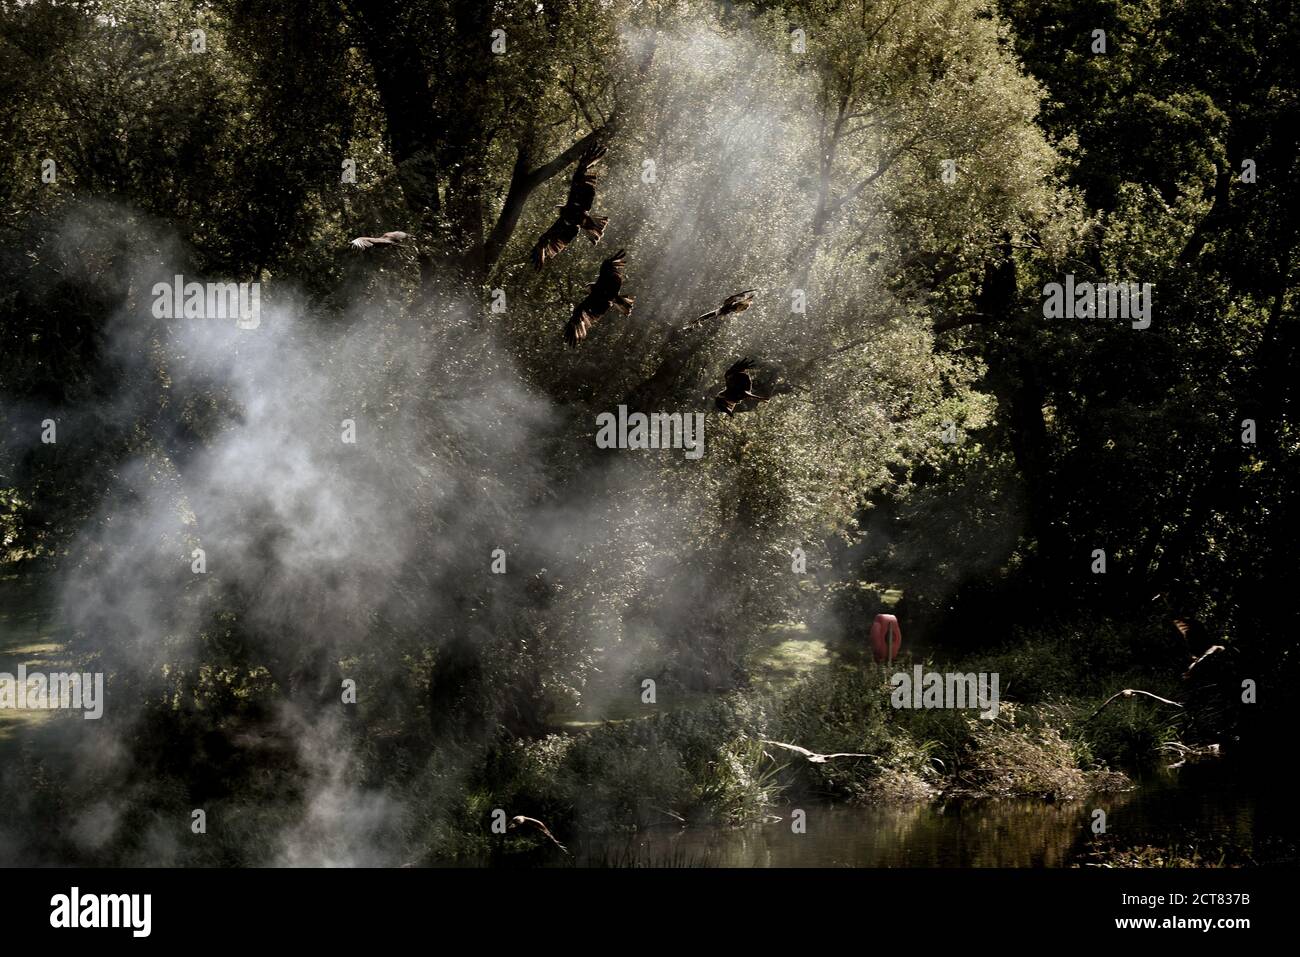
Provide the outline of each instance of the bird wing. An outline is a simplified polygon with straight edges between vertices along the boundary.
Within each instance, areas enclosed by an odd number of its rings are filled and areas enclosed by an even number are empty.
[[[1206,628],[1198,619],[1192,618],[1176,618],[1171,621],[1184,638],[1190,641],[1195,640],[1203,640],[1207,632]]]
[[[586,338],[590,329],[596,322],[598,317],[589,312],[580,304],[574,311],[565,327],[564,338],[567,345],[571,347],[575,347]]]
[[[375,240],[369,237],[358,237],[351,240],[351,245],[360,249],[367,249],[374,245]]]
[[[610,299],[617,295],[623,280],[625,269],[625,250],[620,250],[611,257],[603,261],[593,291],[593,295],[598,293]]]
[[[578,232],[578,227],[565,222],[562,218],[558,218],[539,239],[532,249],[530,256],[535,267],[540,270],[548,259],[555,257],[575,238]]]
[[[1121,694],[1128,696],[1135,694],[1140,694],[1148,697],[1160,702],[1176,707],[1182,708],[1184,706],[1179,703],[1152,693],[1136,689],[1127,689]]]
[[[752,303],[754,290],[748,290],[728,297],[723,304],[723,312],[735,311],[740,306],[747,306]]]
[[[400,243],[410,238],[409,234],[401,231],[391,231],[383,234],[380,238],[381,241],[386,241],[390,243]]]
[[[1187,678],[1191,676],[1192,672],[1196,667],[1216,653],[1225,651],[1227,649],[1222,645],[1213,645],[1203,654],[1198,657],[1192,662],[1184,673],[1184,677]]]
[[[543,835],[563,851],[567,854],[567,848],[557,840],[546,825],[538,819],[525,817],[525,821],[541,831]]]
[[[1185,640],[1190,654],[1194,657],[1201,654],[1213,643],[1205,626],[1196,618],[1176,618],[1171,620]]]
[[[769,739],[760,739],[761,742],[769,744],[797,753],[801,754],[808,758],[817,757],[815,753],[804,748],[796,745],[774,741]]]
[[[693,327],[712,319],[721,317],[747,308],[752,302],[753,289],[726,298],[721,306],[699,316],[689,326]]]
[[[748,370],[754,367],[754,361],[748,358],[743,358],[728,369],[725,375],[726,391],[730,397],[742,397],[752,389],[753,380]]]
[[[587,149],[579,159],[572,177],[568,197],[568,204],[589,211],[594,203],[595,194],[596,176],[591,170],[602,159],[606,152],[605,146],[592,146]]]
[[[823,756],[827,759],[832,759],[846,757],[867,758],[872,756],[872,755],[860,753],[831,753]]]
[[[574,347],[586,337],[589,330],[608,310],[619,292],[622,283],[625,251],[621,250],[602,263],[597,279],[584,299],[575,308],[566,327],[564,335],[566,343]]]
[[[1111,703],[1117,699],[1122,698],[1129,698],[1137,694],[1144,695],[1166,704],[1177,707],[1182,708],[1181,704],[1139,689],[1123,689],[1109,697],[1086,721],[1090,721],[1094,718]]]

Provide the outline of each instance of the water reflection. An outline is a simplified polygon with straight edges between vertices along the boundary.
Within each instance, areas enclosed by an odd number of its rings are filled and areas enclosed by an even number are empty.
[[[1296,826],[1284,807],[1277,789],[1216,763],[1153,777],[1131,792],[1098,794],[1087,799],[1050,803],[1040,799],[967,800],[899,808],[806,805],[807,833],[791,833],[789,808],[780,810],[782,822],[731,830],[701,828],[653,829],[633,835],[589,835],[571,844],[578,866],[857,867],[1060,867],[1080,863],[1097,841],[1091,829],[1093,808],[1106,810],[1107,843],[1115,846],[1196,847],[1210,864],[1219,860],[1225,850],[1234,861],[1264,863],[1295,858]]]

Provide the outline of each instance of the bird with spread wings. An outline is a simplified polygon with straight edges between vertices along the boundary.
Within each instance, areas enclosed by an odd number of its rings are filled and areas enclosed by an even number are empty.
[[[1178,614],[1170,618],[1170,622],[1182,637],[1189,659],[1194,661],[1204,656],[1209,649],[1217,644],[1207,628],[1199,619],[1189,615]],[[1174,606],[1167,595],[1162,592],[1153,596],[1152,601],[1160,601],[1173,613]]]
[[[727,297],[719,307],[697,317],[688,327],[695,328],[710,320],[724,318],[729,315],[744,311],[753,305],[755,290],[750,289]]]
[[[1123,689],[1110,697],[1086,720],[1091,721],[1115,700],[1124,699],[1131,699],[1138,695],[1141,695],[1172,707],[1183,708],[1183,704],[1140,689]]]
[[[841,753],[821,754],[794,744],[784,743],[768,739],[758,739],[763,743],[772,745],[804,756],[810,763],[821,764],[838,758],[869,758],[873,755],[861,753]]]
[[[357,249],[364,250],[377,246],[398,246],[403,245],[411,238],[408,233],[400,231],[389,231],[378,237],[361,236],[353,239],[350,244]]]
[[[625,265],[625,250],[620,250],[601,264],[596,283],[590,284],[588,293],[574,309],[564,331],[565,342],[571,347],[575,347],[587,337],[590,330],[612,307],[627,315],[631,312],[635,299],[621,294]]]
[[[511,820],[509,829],[514,830],[526,826],[538,831],[563,852],[569,854],[567,847],[558,841],[543,822],[535,818],[522,815],[516,815]]]
[[[536,269],[540,270],[548,260],[556,256],[575,240],[580,231],[586,234],[593,245],[599,242],[608,223],[608,217],[592,215],[590,211],[595,199],[596,174],[592,171],[605,155],[606,147],[594,145],[586,150],[579,159],[572,178],[566,203],[555,207],[559,212],[556,220],[537,241],[531,252],[531,259]]]
[[[725,375],[725,388],[715,396],[715,406],[728,416],[733,416],[737,405],[746,400],[765,402],[772,397],[753,393],[753,379],[750,372],[758,365],[752,358],[742,358],[728,369]]]

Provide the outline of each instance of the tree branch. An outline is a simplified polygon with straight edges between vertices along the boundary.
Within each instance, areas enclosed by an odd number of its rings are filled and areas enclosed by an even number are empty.
[[[534,169],[528,169],[529,141],[527,136],[519,147],[507,194],[500,213],[484,244],[483,255],[483,273],[488,274],[495,266],[517,226],[527,200],[536,189],[576,161],[586,149],[610,133],[613,127],[611,123],[593,130],[575,142],[550,161]]]

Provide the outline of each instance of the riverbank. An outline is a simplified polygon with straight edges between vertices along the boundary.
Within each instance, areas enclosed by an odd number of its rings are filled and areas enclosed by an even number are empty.
[[[853,645],[826,639],[799,622],[765,628],[747,655],[745,683],[720,691],[690,690],[660,680],[650,696],[635,671],[609,686],[592,686],[581,707],[553,714],[551,733],[532,739],[499,736],[472,745],[392,737],[382,703],[363,698],[354,722],[330,730],[323,745],[354,778],[326,772],[294,746],[296,732],[277,719],[172,712],[158,703],[106,738],[119,748],[129,736],[151,735],[183,763],[161,777],[144,769],[122,782],[65,780],[53,754],[62,737],[43,713],[0,728],[9,786],[35,780],[65,811],[51,812],[50,853],[86,853],[76,840],[111,805],[114,826],[95,840],[87,860],[107,865],[131,858],[136,840],[119,823],[189,817],[194,776],[221,789],[203,803],[213,820],[239,820],[244,832],[174,849],[179,864],[275,863],[259,857],[308,824],[317,842],[340,840],[332,830],[353,828],[350,802],[383,819],[386,839],[400,832],[404,863],[513,861],[548,864],[548,842],[529,831],[495,834],[490,824],[497,811],[542,819],[591,865],[664,861],[742,863],[763,857],[833,864],[859,859],[867,866],[941,865],[1066,866],[1171,860],[1202,867],[1233,858],[1213,848],[1093,834],[1091,810],[1121,811],[1134,800],[1134,776],[1175,762],[1160,747],[1178,739],[1177,717],[1144,701],[1122,701],[1092,717],[1112,688],[1134,684],[1165,691],[1156,673],[1095,670],[1094,655],[1123,664],[1124,635],[1089,634],[1090,656],[1072,651],[1083,637],[1021,634],[1003,650],[954,661],[935,654],[882,667]],[[891,674],[918,666],[927,672],[997,673],[1005,690],[994,720],[979,717],[979,707],[900,709],[891,704]],[[64,661],[55,623],[32,590],[10,592],[0,624],[0,654],[12,662]],[[818,753],[851,752],[859,756],[815,762],[775,741]],[[318,820],[321,801],[340,803],[337,819]],[[375,769],[398,767],[414,753],[424,761],[396,774]],[[792,831],[795,809],[805,812],[804,831]],[[1011,840],[1008,828],[1036,837]]]
[[[769,822],[735,828],[665,824],[630,832],[582,833],[568,842],[571,857],[543,846],[484,858],[479,864],[552,867],[999,867],[1003,868],[1228,867],[1270,866],[1296,863],[1296,829],[1282,797],[1233,767],[1208,764],[1147,776],[1127,792],[1107,793],[1102,800],[1043,801],[1037,798],[952,799],[904,804],[783,806]],[[1099,806],[1108,812],[1108,833],[1095,834],[1091,815]],[[795,810],[804,811],[805,830],[791,827]]]

